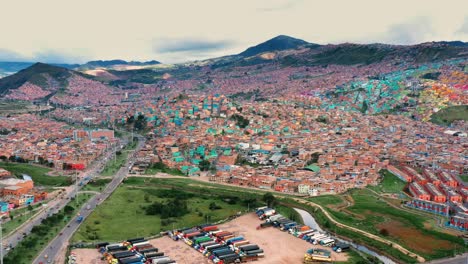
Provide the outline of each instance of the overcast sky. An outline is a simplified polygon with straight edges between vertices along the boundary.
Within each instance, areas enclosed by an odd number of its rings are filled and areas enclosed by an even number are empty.
[[[287,35],[320,44],[350,42],[371,43],[413,44],[427,41],[456,40],[468,41],[468,0],[393,0],[389,1],[371,0],[233,0],[167,0],[74,0],[3,0],[0,4],[0,61],[33,61],[79,63],[98,59],[157,60],[168,63],[187,61],[238,53],[249,47],[281,34]]]

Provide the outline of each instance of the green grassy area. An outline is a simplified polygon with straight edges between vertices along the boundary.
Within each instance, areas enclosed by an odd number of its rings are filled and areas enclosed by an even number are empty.
[[[336,220],[344,224],[356,227],[374,234],[386,237],[388,239],[397,242],[428,259],[432,259],[451,256],[455,247],[463,247],[464,245],[461,239],[454,236],[432,230],[427,227],[427,222],[434,221],[431,217],[395,208],[387,204],[386,201],[376,195],[367,189],[352,190],[348,193],[354,201],[354,205],[349,206],[345,209],[340,209],[336,210],[332,207],[326,207]],[[309,200],[322,205],[329,205],[330,201],[336,204],[337,200],[328,197],[325,199],[318,197]],[[389,235],[382,235],[384,229]],[[431,244],[426,242],[431,240]]]
[[[461,180],[465,182],[468,182],[468,174],[463,174],[465,175],[460,175]]]
[[[72,210],[66,212],[63,208],[59,213],[51,216],[44,220],[43,223],[35,227],[31,233],[25,238],[13,249],[8,254],[4,259],[4,263],[27,264],[32,263],[34,259],[52,239],[56,237],[61,230],[66,226],[70,219],[74,218],[79,210],[92,195],[88,194],[79,194],[77,198],[69,202],[68,205]]]
[[[131,142],[127,145],[120,151],[118,151],[116,157],[109,160],[101,173],[101,176],[112,176],[124,165],[127,160],[128,156],[128,151],[135,149],[137,145],[137,141],[132,141],[134,142]]]
[[[458,106],[451,106],[443,109],[432,115],[430,121],[436,124],[443,125],[450,125],[453,121],[458,120],[463,120],[468,121],[468,105],[460,105]]]
[[[336,205],[341,204],[345,202],[340,196],[336,195],[323,195],[319,196],[307,199],[318,204],[325,206],[332,205]]]
[[[303,222],[302,218],[299,213],[294,210],[293,208],[282,205],[276,205],[274,207],[277,213],[289,218],[289,219],[301,224],[303,224]]]
[[[336,263],[349,264],[379,264],[384,263],[375,257],[369,255],[362,252],[359,252],[353,249],[347,252],[348,256],[348,260],[343,262],[338,262]]]
[[[67,186],[71,184],[71,178],[66,176],[48,176],[47,173],[51,171],[51,169],[33,165],[22,163],[0,162],[0,168],[3,168],[9,171],[13,174],[19,178],[21,178],[22,174],[26,174],[32,177],[33,181],[34,181],[35,185],[50,186]]]
[[[102,179],[94,179],[92,180],[81,189],[81,191],[94,191],[98,192],[102,191],[105,187],[111,180],[111,179],[104,178]]]
[[[153,164],[145,170],[145,174],[149,175],[153,175],[159,173],[166,173],[171,175],[180,176],[186,176],[183,172],[178,169],[169,167],[163,163],[161,162]]]
[[[214,192],[206,192],[199,188],[173,189],[174,186],[162,186],[155,184],[149,179],[145,182],[134,182],[128,181],[121,186],[101,205],[89,216],[74,236],[72,242],[85,241],[119,241],[130,237],[155,235],[162,231],[174,228],[188,227],[201,224],[207,222],[215,222],[237,214],[247,209],[248,204],[242,202],[234,197],[224,195]],[[186,201],[189,209],[189,213],[180,217],[175,217],[163,218],[158,215],[148,215],[145,208],[156,202],[165,203],[171,200],[174,194],[191,196]],[[210,204],[213,203],[222,208],[214,210],[210,209]],[[252,208],[256,204],[251,204]]]
[[[375,186],[369,186],[367,187],[375,191],[385,193],[401,193],[404,188],[406,184],[406,183],[393,174],[387,170],[383,170],[379,172],[381,173],[380,174],[383,178],[379,185]]]
[[[31,206],[33,210],[31,211],[26,207],[15,209],[9,213],[13,216],[13,220],[9,220],[8,222],[2,224],[2,229],[4,236],[5,236],[11,233],[11,232],[22,224],[38,211],[34,209],[42,206],[42,203],[38,203]]]

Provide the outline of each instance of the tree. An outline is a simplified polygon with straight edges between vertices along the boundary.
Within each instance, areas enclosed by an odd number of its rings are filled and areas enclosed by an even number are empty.
[[[368,105],[367,101],[363,101],[361,111],[364,115],[366,113],[368,109]]]
[[[67,214],[69,214],[73,212],[74,211],[74,207],[70,206],[71,205],[66,205],[64,208],[64,212]]]
[[[208,171],[210,168],[211,163],[208,160],[204,159],[199,163],[199,167],[201,171]]]
[[[389,234],[388,230],[384,228],[380,229],[379,233],[384,236],[388,236]]]
[[[270,193],[265,193],[262,198],[262,199],[266,204],[267,202],[267,206],[272,207],[275,205],[276,201],[276,199],[274,195]]]
[[[144,130],[146,128],[147,124],[147,122],[145,116],[141,114],[140,113],[135,121],[134,126],[134,128],[137,130]]]
[[[2,155],[0,156],[0,160],[4,162],[7,161],[8,158],[6,156]]]
[[[27,210],[31,212],[33,209],[33,208],[30,204],[27,206]]]

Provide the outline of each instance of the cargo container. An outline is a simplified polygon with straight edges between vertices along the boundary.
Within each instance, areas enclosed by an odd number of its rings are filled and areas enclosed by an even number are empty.
[[[145,240],[144,237],[139,237],[137,238],[127,239],[127,242],[129,242],[133,244],[133,243],[140,242],[143,240]]]
[[[270,216],[267,220],[267,221],[272,222],[278,220],[282,218],[286,218],[280,214],[275,214],[277,215]]]
[[[114,253],[111,255],[115,258],[124,258],[134,256],[136,255],[136,253],[131,251],[127,251],[123,252]]]
[[[206,232],[214,231],[218,230],[218,227],[213,225],[214,226],[207,226],[202,228],[203,231]]]
[[[264,250],[259,248],[259,249],[247,251],[243,251],[244,254],[249,255],[255,255],[264,253]]]
[[[159,257],[164,256],[164,253],[162,252],[152,252],[150,253],[146,253],[144,254],[145,258],[149,259],[150,258]]]
[[[109,252],[113,252],[117,251],[128,250],[128,248],[124,246],[111,246],[113,247],[108,247],[107,250]]]
[[[158,248],[156,248],[152,247],[152,248],[145,249],[138,252],[145,254],[143,253],[158,252]]]
[[[157,263],[159,264],[174,264],[178,263],[174,260],[168,259],[170,260],[162,260]]]
[[[248,245],[240,246],[239,249],[241,251],[245,251],[243,252],[248,251],[255,250],[259,249],[258,245],[254,244],[250,244]]]
[[[257,230],[260,229],[272,226],[274,224],[271,222],[266,222],[262,223],[256,228]]]
[[[302,239],[305,235],[314,233],[315,232],[317,231],[313,229],[311,229],[301,232],[295,234],[295,236]]]
[[[162,256],[160,257],[156,257],[151,259],[151,263],[154,264],[159,264],[166,263],[163,261],[167,261],[172,260],[168,257],[166,256]]]
[[[298,224],[295,222],[291,222],[289,223],[283,224],[280,229],[283,231],[289,231],[289,229],[296,226]]]
[[[329,238],[329,236],[327,235],[321,235],[323,236],[318,236],[312,239],[310,242],[315,245],[319,244],[321,240],[324,240]]]
[[[331,248],[336,252],[339,253],[347,251],[350,249],[350,245],[346,243],[340,242],[339,242],[335,244],[336,245]]]
[[[150,245],[151,244],[147,241],[140,241],[142,242],[134,243],[133,246],[136,247],[142,246],[146,245]]]
[[[120,259],[117,261],[121,264],[126,264],[137,263],[141,263],[142,259],[141,257],[129,257],[131,258],[126,258]]]
[[[229,245],[232,244],[232,243],[237,241],[244,240],[244,237],[243,236],[239,236],[237,237],[231,238],[224,241]]]
[[[325,246],[332,246],[335,242],[335,240],[331,238],[326,238],[328,239],[324,239],[320,241],[320,245]]]
[[[250,244],[249,240],[244,240],[240,241],[237,241],[231,245],[235,246],[233,247],[237,247]]]

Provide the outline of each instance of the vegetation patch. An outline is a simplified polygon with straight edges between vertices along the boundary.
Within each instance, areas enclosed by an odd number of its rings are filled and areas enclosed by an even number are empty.
[[[72,178],[65,176],[50,176],[46,175],[51,171],[51,169],[33,165],[22,163],[0,162],[0,168],[3,168],[15,175],[16,177],[21,178],[23,174],[30,175],[36,185],[49,186],[69,186],[72,182]]]

